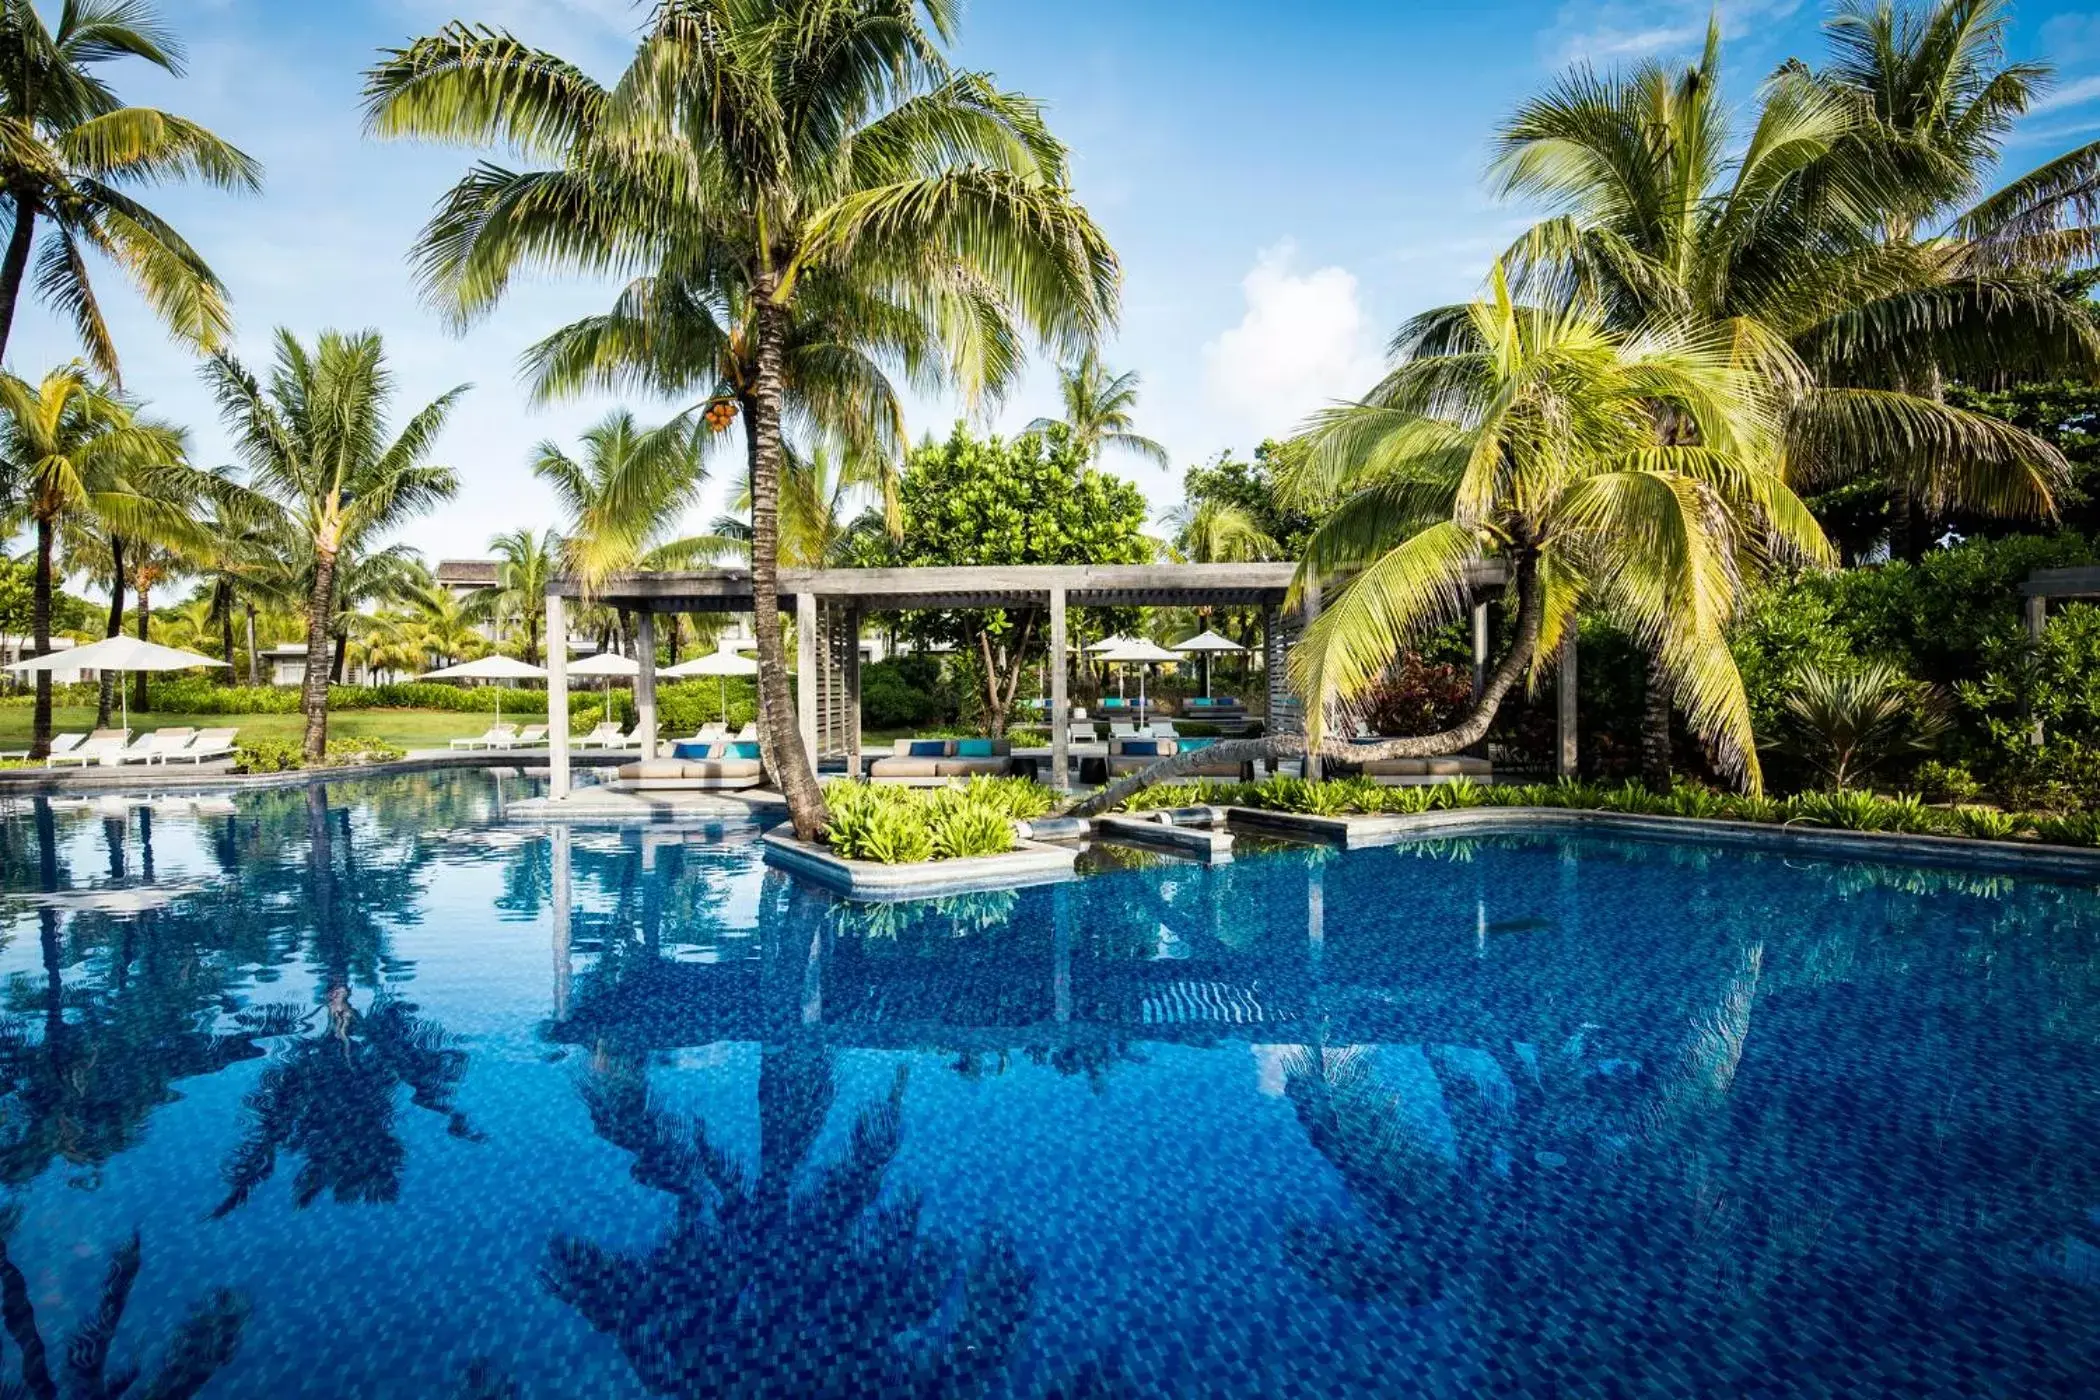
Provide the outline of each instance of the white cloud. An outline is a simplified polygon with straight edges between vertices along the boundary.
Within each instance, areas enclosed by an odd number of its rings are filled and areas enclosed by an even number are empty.
[[[1288,432],[1313,410],[1334,401],[1363,393],[1378,377],[1380,366],[1354,274],[1336,265],[1302,273],[1295,269],[1296,245],[1288,240],[1261,252],[1242,283],[1247,308],[1240,322],[1204,345],[1205,390],[1213,408],[1262,436]]]
[[[2100,99],[2100,73],[2066,81],[2029,105],[2029,113],[2042,113],[2081,105]]]
[[[1607,66],[1618,62],[1695,51],[1703,42],[1710,13],[1719,12],[1724,37],[1732,38],[1785,18],[1800,8],[1801,0],[1724,0],[1716,6],[1708,0],[1646,0],[1642,4],[1621,0],[1569,0],[1561,6],[1554,25],[1545,32],[1546,47],[1558,64],[1587,60]]]

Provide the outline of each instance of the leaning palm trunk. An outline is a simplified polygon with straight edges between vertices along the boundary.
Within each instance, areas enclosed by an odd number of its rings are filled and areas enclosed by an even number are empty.
[[[1323,759],[1356,763],[1405,758],[1441,757],[1462,752],[1484,740],[1503,700],[1535,662],[1542,629],[1544,602],[1536,551],[1528,551],[1517,560],[1515,584],[1518,602],[1514,640],[1471,710],[1458,724],[1436,734],[1385,739],[1375,743],[1343,742],[1328,736],[1312,749]],[[1303,758],[1309,749],[1304,736],[1292,734],[1218,743],[1184,751],[1109,785],[1065,809],[1069,815],[1088,816],[1113,809],[1142,788],[1180,777],[1196,767]]]
[[[331,654],[331,622],[334,612],[334,589],[337,559],[332,551],[317,551],[313,581],[308,602],[307,640],[301,702],[304,719],[303,750],[308,762],[318,762],[325,757],[327,740],[329,669]]]
[[[791,821],[799,838],[813,840],[828,824],[828,814],[796,721],[794,697],[789,687],[779,613],[778,574],[780,469],[785,450],[781,438],[782,358],[789,314],[773,299],[770,279],[761,281],[755,315],[757,330],[757,371],[746,405],[751,458],[752,562],[753,607],[758,657],[759,733],[768,765],[788,804]],[[800,684],[813,685],[815,677],[803,676]]]

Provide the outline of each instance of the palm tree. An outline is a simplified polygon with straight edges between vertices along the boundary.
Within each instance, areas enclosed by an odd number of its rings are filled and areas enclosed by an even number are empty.
[[[1543,309],[1516,304],[1498,268],[1491,300],[1471,307],[1466,327],[1446,331],[1447,351],[1405,358],[1361,403],[1331,410],[1315,421],[1308,454],[1283,485],[1298,498],[1339,502],[1308,543],[1295,592],[1313,580],[1347,579],[1292,652],[1291,677],[1306,701],[1307,735],[1230,742],[1202,751],[1228,762],[1314,750],[1354,760],[1453,754],[1481,740],[1508,691],[1556,657],[1577,611],[1597,611],[1627,627],[1659,661],[1681,710],[1750,788],[1761,783],[1746,697],[1724,637],[1747,578],[1772,559],[1824,563],[1831,553],[1818,525],[1782,477],[1781,412],[1765,373],[1740,361],[1733,342],[1713,328],[1658,322],[1631,336],[1610,330],[1598,308]],[[1509,563],[1515,600],[1512,641],[1467,717],[1442,733],[1359,745],[1325,743],[1327,705],[1355,698],[1383,675],[1395,655],[1464,608],[1469,566],[1492,555]],[[1193,766],[1195,755],[1167,760],[1096,793],[1079,810],[1105,810],[1135,788]],[[1687,442],[1657,442],[1657,417],[1675,420]]]
[[[1172,552],[1188,562],[1211,563],[1256,561],[1277,558],[1282,552],[1280,544],[1263,531],[1251,513],[1239,505],[1213,498],[1197,502],[1186,501],[1167,514],[1166,523],[1173,528]]]
[[[0,356],[4,356],[41,222],[49,227],[34,275],[38,295],[73,324],[91,364],[113,381],[118,373],[116,350],[89,273],[90,248],[120,267],[171,333],[200,348],[212,349],[230,329],[223,287],[201,257],[168,223],[125,193],[125,188],[196,179],[221,189],[251,192],[260,188],[260,166],[197,123],[156,109],[123,106],[96,67],[134,57],[179,77],[181,50],[145,0],[66,0],[56,29],[47,25],[31,0],[6,0],[0,23],[0,190],[12,222],[0,260]]]
[[[258,605],[282,602],[288,595],[275,555],[275,545],[289,533],[282,508],[272,499],[238,487],[220,475],[204,501],[203,525],[205,540],[191,562],[207,589],[210,622],[218,629],[221,656],[233,676],[236,663],[235,614],[243,614],[249,685],[261,685],[260,660],[256,631]]]
[[[614,410],[584,432],[581,461],[550,440],[540,443],[531,470],[551,486],[567,518],[560,535],[563,563],[590,591],[614,575],[631,570],[673,568],[714,559],[722,543],[707,536],[681,536],[675,533],[685,514],[698,504],[706,473],[703,465],[704,431],[689,412],[656,427],[642,427],[629,410]]]
[[[135,541],[129,556],[134,607],[135,634],[140,641],[151,640],[151,596],[154,589],[162,584],[183,578],[190,570],[183,552],[157,544],[147,538]],[[134,710],[145,713],[149,710],[148,673],[141,671],[134,673],[131,705]],[[190,501],[177,502],[179,508],[188,509]]]
[[[306,661],[302,694],[305,754],[316,762],[326,753],[330,640],[337,617],[339,564],[370,549],[392,528],[450,498],[458,488],[453,471],[425,461],[454,404],[468,386],[457,387],[415,413],[389,442],[386,418],[394,387],[376,331],[350,335],[324,330],[310,351],[289,330],[279,329],[273,371],[267,388],[227,353],[213,356],[205,370],[253,487],[284,505],[306,566]]]
[[[1941,121],[1887,101],[1852,50],[1825,79],[1791,66],[1768,83],[1747,140],[1736,148],[1719,98],[1720,48],[1715,28],[1699,63],[1677,74],[1654,62],[1613,77],[1576,69],[1505,122],[1494,167],[1502,191],[1561,211],[1525,234],[1507,256],[1514,284],[1557,305],[1589,297],[1623,330],[1660,315],[1725,327],[1746,360],[1765,364],[1786,398],[1788,474],[1800,484],[1825,484],[1868,470],[1929,505],[2001,514],[2048,515],[2065,463],[2049,444],[2010,425],[1950,407],[1936,397],[1943,373],[1991,378],[2030,367],[2100,369],[2100,331],[2052,279],[2006,257],[2012,245],[1978,226],[1991,202],[1952,221],[1973,234],[1912,240],[1906,233],[1978,173],[1973,163],[2033,82],[2029,69],[2006,69],[1970,92],[1954,136]],[[1887,9],[1873,16],[1847,10],[1834,25],[1838,36],[1881,33],[1893,44],[1905,23]],[[1957,101],[1983,77],[1973,24],[1944,92]],[[1436,348],[1443,330],[1463,325],[1460,309],[1418,317],[1397,344]],[[1950,0],[1933,8],[1943,18],[1980,15],[1976,0]],[[2010,201],[2038,221],[2048,201],[2033,195]],[[2039,255],[2044,240],[2027,239],[2023,251]]]
[[[1169,467],[1171,459],[1164,445],[1134,432],[1134,411],[1141,378],[1134,370],[1111,375],[1093,346],[1088,346],[1076,362],[1059,370],[1059,386],[1064,410],[1062,419],[1038,418],[1029,424],[1028,431],[1040,431],[1058,421],[1066,425],[1083,462],[1095,463],[1105,449],[1114,448],[1132,452],[1162,468]]]
[[[865,522],[874,538],[882,516],[878,513],[854,514],[854,498],[871,491],[879,504],[896,499],[897,476],[886,459],[848,458],[842,467],[829,449],[821,446],[810,456],[791,451],[782,470],[780,497],[779,562],[786,567],[811,568],[838,565],[846,558]],[[751,530],[748,519],[734,513],[719,517],[710,525],[714,536],[748,558]],[[751,499],[747,488],[734,500],[734,511],[748,513]]]
[[[973,393],[990,388],[1013,362],[1020,328],[1076,353],[1112,317],[1119,274],[1112,250],[1070,193],[1066,151],[1050,135],[1036,103],[950,65],[942,52],[958,17],[953,0],[666,0],[619,85],[607,90],[572,65],[492,31],[456,26],[390,55],[368,75],[370,125],[384,135],[510,146],[552,168],[515,172],[482,165],[454,187],[423,234],[419,254],[433,296],[463,319],[486,312],[520,269],[649,267],[741,328],[750,375],[737,388],[751,470],[754,618],[758,640],[761,735],[800,834],[815,835],[827,815],[795,722],[778,611],[778,512],[789,355],[803,298],[867,297],[937,331],[931,339]]]
[[[136,538],[192,538],[196,531],[178,510],[152,488],[179,463],[184,444],[177,430],[138,419],[129,404],[93,382],[78,364],[54,369],[36,386],[0,371],[0,447],[18,474],[19,514],[33,522],[36,537],[33,618],[35,653],[49,652],[54,550],[62,524],[70,518],[89,515],[116,533]],[[50,674],[37,674],[32,756],[48,754],[52,727]]]
[[[546,593],[564,544],[558,532],[550,529],[536,534],[525,527],[491,538],[489,547],[498,560],[497,579],[488,604],[500,627],[523,630],[522,660],[534,666],[540,662],[540,629]]]

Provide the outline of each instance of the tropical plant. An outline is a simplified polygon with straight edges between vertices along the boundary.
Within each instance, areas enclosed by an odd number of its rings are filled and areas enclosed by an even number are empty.
[[[1134,412],[1141,379],[1135,370],[1113,375],[1101,360],[1096,347],[1089,345],[1075,362],[1059,371],[1059,391],[1063,409],[1062,418],[1037,418],[1028,425],[1028,431],[1043,431],[1054,423],[1062,423],[1069,431],[1083,462],[1093,465],[1105,450],[1114,449],[1132,453],[1164,469],[1171,461],[1165,446],[1134,431]]]
[[[0,149],[0,182],[11,227],[0,260],[0,356],[5,353],[41,223],[48,229],[35,271],[35,290],[42,300],[71,321],[88,358],[103,376],[116,380],[119,358],[88,268],[90,248],[120,268],[170,332],[201,349],[213,349],[230,328],[223,286],[198,253],[166,222],[125,190],[191,179],[228,190],[253,191],[260,187],[260,166],[199,124],[160,110],[123,105],[97,67],[133,57],[180,77],[181,49],[147,0],[66,0],[56,27],[48,25],[31,0],[8,0],[0,24],[0,111],[6,138]]]
[[[581,579],[587,589],[595,589],[615,574],[634,570],[688,567],[714,561],[729,548],[715,536],[677,536],[676,530],[684,514],[698,503],[706,474],[702,463],[704,433],[689,413],[655,427],[643,427],[628,410],[615,410],[585,431],[581,461],[550,440],[538,445],[532,470],[551,486],[567,517],[560,535],[563,563]]]
[[[1783,745],[1839,790],[1871,776],[1898,753],[1928,750],[1947,726],[1940,707],[1926,690],[1886,662],[1872,662],[1842,670],[1807,666],[1795,673],[1785,701]]]
[[[1956,375],[1991,382],[2026,371],[2100,366],[2100,331],[2049,274],[2087,243],[2057,223],[2080,204],[2077,170],[2091,171],[2100,146],[2067,157],[1964,212],[1946,213],[1948,202],[1972,190],[2038,75],[2028,66],[1991,69],[2004,7],[1988,0],[1937,0],[1922,12],[1889,4],[1844,7],[1830,26],[1837,60],[1821,75],[1791,64],[1766,84],[1748,136],[1735,142],[1721,99],[1718,24],[1697,64],[1677,73],[1654,61],[1608,77],[1580,68],[1522,107],[1502,128],[1494,169],[1501,192],[1556,209],[1507,255],[1515,285],[1550,302],[1594,299],[1625,329],[1660,315],[1726,328],[1746,361],[1766,366],[1783,396],[1790,479],[1816,487],[1870,472],[1930,513],[1957,507],[1989,514],[2048,515],[2065,467],[2059,452],[2033,434],[1943,403],[1942,380]],[[1409,334],[1428,337],[1457,319],[1448,311],[1419,320]],[[1912,237],[1929,219],[1946,224],[1947,235]],[[1910,536],[1899,549],[1914,558],[1924,539]]]
[[[179,508],[156,489],[182,470],[183,437],[177,430],[138,418],[129,403],[93,382],[81,366],[53,369],[37,386],[0,371],[0,446],[16,476],[16,521],[27,518],[35,530],[35,570],[32,634],[37,656],[50,651],[55,547],[63,522],[83,515],[99,522],[105,531],[137,538],[192,539],[195,531]],[[50,674],[37,674],[31,756],[48,754],[52,726]]]
[[[1002,810],[964,799],[936,812],[930,817],[928,828],[933,859],[951,859],[1002,854],[1014,850],[1015,836],[1012,821]]]
[[[952,0],[752,0],[734,5],[673,0],[660,6],[622,83],[608,90],[568,63],[493,31],[456,26],[388,55],[367,78],[371,126],[384,135],[510,146],[551,168],[515,172],[485,164],[454,186],[420,240],[426,285],[461,318],[480,314],[501,298],[515,272],[533,266],[583,271],[652,266],[663,288],[716,311],[713,324],[738,326],[744,341],[734,406],[742,415],[751,471],[754,621],[759,646],[760,733],[799,834],[810,838],[825,824],[822,799],[796,726],[778,614],[778,511],[788,359],[800,305],[855,298],[889,307],[907,328],[891,342],[933,343],[973,396],[1011,380],[1020,326],[1070,351],[1090,342],[1113,313],[1119,271],[1104,238],[1071,197],[1066,153],[1044,126],[1037,104],[951,66],[941,52],[958,18]]]
[[[898,510],[898,474],[888,458],[848,457],[842,464],[831,450],[821,446],[809,456],[790,450],[782,467],[779,500],[779,560],[783,566],[811,568],[841,565],[861,534],[885,535],[872,527],[889,512]],[[747,558],[751,536],[749,486],[734,499],[734,514],[718,517],[710,527],[714,536],[726,544],[733,542]],[[879,513],[855,517],[854,501],[872,493]]]
[[[493,537],[488,544],[497,561],[496,581],[487,604],[498,625],[514,635],[522,631],[521,658],[532,666],[540,664],[540,627],[544,615],[545,595],[564,547],[560,534],[550,529],[536,534],[524,527]]]
[[[1824,562],[1830,553],[1818,526],[1782,478],[1775,409],[1765,378],[1740,362],[1733,342],[1711,329],[1659,321],[1634,336],[1612,331],[1595,308],[1545,309],[1516,304],[1498,273],[1492,300],[1470,307],[1463,327],[1446,327],[1438,351],[1409,354],[1360,404],[1330,410],[1315,423],[1309,453],[1289,484],[1299,495],[1339,502],[1310,540],[1294,592],[1320,580],[1347,578],[1291,653],[1292,682],[1307,700],[1307,735],[1225,742],[1203,751],[1203,761],[1246,761],[1312,749],[1345,761],[1452,754],[1479,742],[1511,688],[1550,667],[1578,611],[1609,617],[1636,637],[1669,677],[1678,704],[1727,769],[1753,789],[1762,785],[1747,702],[1725,639],[1746,579],[1772,559]],[[1507,648],[1462,720],[1436,733],[1359,745],[1329,741],[1327,706],[1361,697],[1407,647],[1464,609],[1473,566],[1491,556],[1507,561],[1515,603]],[[1173,775],[1199,760],[1192,754],[1168,759],[1086,798],[1080,811],[1114,805],[1128,788]],[[1657,419],[1674,420],[1679,442],[1657,442]]]
[[[347,559],[374,551],[380,538],[404,521],[453,496],[458,482],[452,470],[425,461],[465,385],[453,389],[412,415],[389,441],[387,417],[394,386],[378,333],[322,332],[311,349],[281,328],[267,387],[227,353],[209,359],[205,372],[253,488],[278,500],[295,530],[305,575],[307,653],[302,691],[305,752],[310,762],[325,756],[331,638],[337,626],[338,572]]]
[[[903,535],[897,542],[869,538],[871,549],[862,562],[914,567],[969,565],[1130,564],[1148,562],[1154,548],[1144,532],[1147,512],[1144,496],[1133,484],[1087,466],[1063,425],[1010,440],[974,438],[960,424],[945,443],[926,443],[910,454],[902,483]],[[1042,654],[1047,613],[1039,606],[923,614],[910,624],[919,637],[953,643],[969,655],[988,732],[1003,735],[1028,664]]]

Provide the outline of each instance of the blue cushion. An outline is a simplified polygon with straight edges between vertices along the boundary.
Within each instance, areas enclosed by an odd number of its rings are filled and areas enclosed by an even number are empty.
[[[702,760],[712,756],[713,744],[690,741],[679,741],[672,745],[672,757],[684,760]]]
[[[1122,756],[1129,757],[1143,756],[1148,757],[1156,757],[1160,755],[1160,746],[1157,740],[1132,740],[1124,740],[1120,751]]]
[[[996,756],[995,740],[986,738],[974,738],[958,741],[957,757],[968,758],[987,758]]]
[[[913,740],[908,743],[906,756],[917,758],[938,758],[947,756],[947,740]]]

